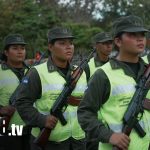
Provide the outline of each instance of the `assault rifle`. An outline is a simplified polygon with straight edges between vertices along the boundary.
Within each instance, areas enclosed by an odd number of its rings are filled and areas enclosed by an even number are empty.
[[[16,96],[18,92],[19,85],[18,85],[14,92],[12,94],[9,100],[9,104],[15,108],[12,108],[12,110],[9,115],[0,117],[0,133],[3,133],[3,129],[4,127],[6,131],[7,130],[9,126],[10,121],[12,117],[16,110],[15,107]],[[25,77],[31,67],[36,65],[40,64],[41,61],[45,55],[45,53],[43,53],[38,61],[37,61],[30,67],[28,67],[28,71],[25,73],[24,77]],[[10,69],[14,70],[11,68],[10,68]]]
[[[68,101],[68,99],[72,92],[74,90],[77,83],[82,74],[84,69],[86,66],[88,62],[91,58],[92,57],[94,52],[95,52],[95,48],[86,59],[82,61],[78,67],[74,70],[72,75],[71,76],[69,81],[65,84],[63,89],[59,96],[57,98],[50,111],[50,114],[58,118],[60,121],[62,125],[66,125],[67,123],[63,115],[63,108],[66,107],[67,107]],[[45,128],[43,128],[39,135],[34,141],[34,143],[38,145],[39,147],[44,148],[46,144],[51,133],[51,129]]]
[[[140,120],[144,111],[144,109],[146,109],[150,110],[148,106],[149,106],[150,102],[150,101],[146,99],[146,96],[150,88],[150,64],[149,64],[145,71],[143,75],[140,79],[139,82],[136,87],[136,90],[128,107],[124,115],[123,120],[123,125],[122,132],[129,136],[133,128],[134,128],[136,132],[137,132],[140,137],[144,137],[146,134],[142,127],[141,126],[138,121]],[[118,147],[114,146],[113,149],[114,150],[121,150]],[[141,117],[139,116],[141,113]]]

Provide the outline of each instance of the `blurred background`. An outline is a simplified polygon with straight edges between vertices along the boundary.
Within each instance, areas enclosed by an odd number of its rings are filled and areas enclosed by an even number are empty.
[[[99,32],[104,31],[110,31],[112,23],[118,17],[132,14],[140,16],[144,21],[146,27],[150,29],[150,14],[149,16],[150,8],[150,1],[146,0],[0,0],[0,51],[3,51],[3,41],[5,36],[10,33],[19,33],[23,35],[27,43],[27,58],[30,59],[38,57],[38,53],[42,53],[47,51],[47,32],[51,27],[61,25],[68,27],[71,29],[76,37],[75,44],[75,52],[77,58],[80,59],[88,54],[91,50],[91,39],[93,35]]]

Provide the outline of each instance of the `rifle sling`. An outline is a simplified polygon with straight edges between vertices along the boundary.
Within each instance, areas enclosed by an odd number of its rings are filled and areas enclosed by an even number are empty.
[[[149,110],[150,110],[150,99],[145,98],[147,99],[144,100],[143,107],[144,109]]]
[[[79,106],[81,99],[80,97],[76,97],[70,96],[68,99],[67,103],[70,105],[75,106]]]

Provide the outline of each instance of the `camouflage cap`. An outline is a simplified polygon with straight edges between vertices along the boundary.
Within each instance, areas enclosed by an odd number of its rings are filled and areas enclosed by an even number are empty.
[[[108,32],[104,32],[96,34],[93,38],[93,43],[101,43],[109,41],[113,41],[111,34]]]
[[[25,45],[28,43],[25,43],[23,36],[20,34],[9,34],[9,35],[5,37],[4,42],[4,47],[8,46],[9,45],[19,44],[20,45]]]
[[[112,28],[112,33],[113,37],[116,37],[119,33],[124,32],[148,32],[147,28],[146,30],[143,24],[143,22],[141,18],[137,16],[131,15],[129,16],[127,16],[119,18],[113,23]]]
[[[72,34],[70,30],[66,28],[62,27],[55,27],[51,29],[48,31],[48,42],[51,42],[52,40],[59,39],[71,38],[71,39],[75,38]]]

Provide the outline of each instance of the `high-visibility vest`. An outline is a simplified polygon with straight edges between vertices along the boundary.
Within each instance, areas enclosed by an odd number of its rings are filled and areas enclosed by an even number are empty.
[[[19,84],[20,83],[18,78],[17,77],[14,72],[13,73],[10,69],[4,70],[2,70],[1,64],[0,66],[0,105],[5,106],[9,105],[9,100],[11,96]],[[17,111],[16,110],[12,117],[9,124],[9,129],[12,129],[10,128],[12,124],[19,125],[25,125],[24,121],[21,118]]]
[[[110,63],[108,63],[103,66],[100,68],[104,71],[108,78],[110,82],[110,94],[109,98],[100,110],[99,113],[99,118],[105,125],[111,129],[116,132],[121,132],[123,124],[122,120],[125,112],[127,109],[128,105],[130,102],[136,89],[135,86],[136,86],[136,82],[135,81],[132,77],[125,75],[124,71],[121,69],[112,70]],[[143,116],[139,122],[141,126],[142,126],[146,133],[146,136],[142,138],[138,135],[136,131],[133,129],[130,135],[131,141],[128,150],[148,150],[148,148],[150,141],[150,112],[146,110],[144,110]],[[100,143],[99,145],[99,149],[102,150],[110,150],[112,149],[112,145],[107,143]],[[148,93],[147,97],[150,97],[150,93]]]
[[[56,71],[54,71],[50,73],[47,68],[47,63],[44,63],[35,67],[39,75],[41,82],[42,90],[42,94],[41,98],[37,100],[34,104],[34,105],[40,113],[47,115],[50,114],[50,110],[53,105],[53,104],[59,95],[62,91],[65,83],[66,83],[65,79]],[[77,106],[73,106],[69,105],[68,106],[64,113],[63,114],[67,122],[67,123],[65,126],[61,125],[60,121],[59,120],[55,128],[53,129],[49,138],[49,141],[54,141],[58,142],[63,141],[69,138],[69,137],[73,137],[75,139],[81,139],[85,137],[84,131],[81,128],[78,122],[77,117]],[[82,97],[85,90],[87,86],[85,74],[83,74],[80,78],[72,94],[72,96],[78,97]],[[35,138],[36,137],[39,135],[40,131],[40,129],[38,128],[33,128],[32,130],[32,134]]]
[[[141,58],[145,61],[144,62],[148,64],[149,63],[147,55]]]
[[[88,64],[90,69],[90,78],[98,68],[99,68],[101,67],[96,67],[95,64],[94,58],[95,57],[91,58]]]

